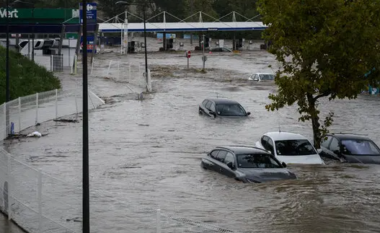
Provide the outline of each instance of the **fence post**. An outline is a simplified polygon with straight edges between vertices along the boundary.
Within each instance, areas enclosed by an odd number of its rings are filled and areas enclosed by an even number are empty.
[[[77,100],[77,96],[75,93],[75,99],[76,113],[76,120],[78,117],[78,105]]]
[[[8,155],[8,195],[7,193],[8,197],[8,220],[11,220],[12,218],[11,207],[12,203],[11,190],[12,185],[13,185],[11,181],[11,155]]]
[[[38,121],[38,115],[39,101],[39,93],[36,93],[36,120],[35,124],[37,125]]]
[[[20,135],[21,129],[21,97],[18,98],[19,108],[19,120],[18,118],[19,124],[19,131],[18,131]]]
[[[94,57],[91,64],[91,69],[90,74],[91,76],[93,72],[94,62],[95,58]]]
[[[146,84],[147,86],[147,90],[148,92],[152,92],[152,87],[151,78],[151,74],[150,69],[148,69],[147,84]]]
[[[118,63],[118,80],[120,80],[120,72],[121,74],[120,69],[120,60]]]
[[[129,63],[129,73],[128,82],[131,82],[131,63]]]
[[[55,89],[56,95],[55,104],[56,116],[56,120],[58,117],[58,91],[59,90]]]
[[[3,107],[4,115],[4,120],[5,132],[4,139],[8,137],[9,129],[8,130],[9,126],[7,124],[7,104],[9,103],[5,102],[3,106],[5,107]]]
[[[161,233],[161,210],[159,209],[157,209],[156,222],[156,233]]]
[[[39,222],[39,228],[38,226],[39,232],[42,232],[42,173],[40,169],[39,168],[38,175],[38,206]]]

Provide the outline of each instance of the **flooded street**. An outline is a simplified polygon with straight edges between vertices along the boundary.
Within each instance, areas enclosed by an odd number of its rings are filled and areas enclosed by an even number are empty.
[[[176,54],[154,54],[150,59],[155,93],[147,95],[141,102],[119,94],[125,88],[122,83],[107,89],[107,83],[97,77],[90,81],[94,89],[105,90],[99,95],[113,99],[112,104],[107,104],[90,113],[90,164],[91,186],[91,220],[92,232],[156,232],[156,209],[161,209],[162,215],[162,232],[211,232],[205,226],[211,225],[224,228],[216,232],[251,232],[380,232],[379,216],[380,212],[380,167],[375,165],[363,165],[331,164],[320,166],[288,166],[296,174],[299,180],[273,182],[261,184],[244,184],[200,167],[201,157],[218,145],[253,145],[266,132],[279,130],[300,133],[312,140],[311,123],[298,123],[298,114],[295,107],[289,107],[276,112],[267,112],[264,105],[269,103],[268,95],[276,90],[274,85],[255,84],[246,80],[250,72],[272,71],[267,67],[269,63],[277,64],[267,52],[254,52],[244,55],[211,55],[206,67],[214,68],[205,75],[197,71],[201,64],[200,57],[194,58],[195,71],[184,71],[185,59]],[[80,185],[82,173],[82,131],[81,124],[51,122],[42,123],[40,130],[50,135],[38,139],[30,138],[12,142],[8,149],[20,159],[34,157],[30,164],[41,169],[45,172],[75,185]],[[334,109],[335,120],[330,132],[353,132],[367,135],[380,146],[380,97],[360,96],[356,100],[322,101],[320,107],[324,115]],[[240,102],[244,108],[252,113],[247,119],[213,119],[198,115],[198,105],[207,97],[227,97]],[[142,54],[128,59],[143,60]],[[112,88],[121,88],[113,90],[120,95],[113,97]],[[193,221],[205,227],[192,226]],[[169,68],[161,66],[170,64]]]

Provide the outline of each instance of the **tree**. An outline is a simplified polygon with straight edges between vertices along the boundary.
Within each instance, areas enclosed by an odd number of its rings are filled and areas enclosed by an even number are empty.
[[[380,61],[380,1],[355,0],[259,0],[259,11],[263,16],[263,22],[269,26],[264,33],[264,38],[271,43],[270,51],[282,65],[276,76],[275,82],[278,86],[278,92],[269,96],[273,103],[266,106],[268,111],[273,111],[297,103],[301,121],[311,120],[315,147],[319,149],[321,140],[328,132],[328,128],[331,124],[333,119],[333,111],[326,117],[321,127],[319,103],[320,98],[325,97],[331,100],[338,98],[342,99],[346,98],[351,99],[356,98],[359,93],[369,85],[379,81]]]

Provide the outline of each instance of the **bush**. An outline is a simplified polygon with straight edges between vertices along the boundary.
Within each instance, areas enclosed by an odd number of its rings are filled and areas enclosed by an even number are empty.
[[[48,71],[22,55],[16,52],[10,51],[9,54],[10,61],[9,59],[10,73],[9,77],[10,83],[10,96],[11,100],[24,96],[46,91],[57,89],[61,88],[60,80],[54,76],[52,72]],[[3,67],[0,71],[0,104],[4,103],[6,98],[6,49],[0,46],[0,63]]]

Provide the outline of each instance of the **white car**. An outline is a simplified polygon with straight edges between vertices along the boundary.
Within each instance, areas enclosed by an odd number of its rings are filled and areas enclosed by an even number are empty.
[[[260,141],[256,142],[256,146],[264,149],[268,151],[274,155],[279,161],[291,164],[325,164],[314,147],[307,138],[299,134],[290,133],[284,132],[268,132],[261,137]]]
[[[256,74],[252,74],[248,79],[248,80],[253,81],[259,81],[257,82],[266,81],[274,81],[275,79],[275,74],[271,73],[254,73]]]

